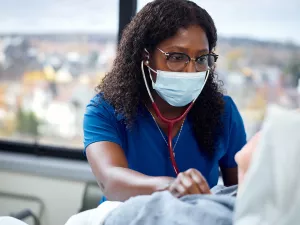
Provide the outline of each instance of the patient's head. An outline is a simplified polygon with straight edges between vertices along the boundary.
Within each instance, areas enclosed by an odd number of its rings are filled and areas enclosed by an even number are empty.
[[[251,162],[252,156],[257,147],[258,142],[260,137],[260,132],[253,137],[251,139],[235,156],[235,159],[238,165],[238,181],[240,185],[243,181],[244,177],[247,172]]]
[[[250,165],[252,158],[252,156],[257,147],[260,137],[260,133],[262,132],[258,132],[257,134],[253,136],[250,140],[235,156],[235,161],[237,162],[238,166],[238,183],[240,184],[242,183]],[[300,108],[299,108],[294,111],[300,112]]]

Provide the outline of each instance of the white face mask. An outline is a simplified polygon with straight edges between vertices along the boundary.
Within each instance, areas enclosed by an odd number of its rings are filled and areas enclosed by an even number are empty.
[[[189,73],[185,72],[175,72],[163,71],[159,70],[155,71],[148,66],[150,78],[151,78],[152,82],[153,89],[157,92],[159,96],[171,105],[175,107],[182,107],[187,105],[196,99],[200,94],[207,80],[209,73],[209,71]],[[153,82],[150,70],[157,74],[156,81],[155,83]]]

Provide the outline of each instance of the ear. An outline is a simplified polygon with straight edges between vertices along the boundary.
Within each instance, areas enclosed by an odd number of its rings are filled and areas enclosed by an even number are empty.
[[[150,53],[149,53],[147,49],[144,49],[143,58],[143,62],[145,66],[149,66]]]

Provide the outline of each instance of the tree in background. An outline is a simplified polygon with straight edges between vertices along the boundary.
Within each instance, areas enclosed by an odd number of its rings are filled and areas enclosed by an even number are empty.
[[[17,112],[17,131],[21,134],[29,135],[31,136],[38,137],[39,134],[38,131],[39,122],[34,112],[27,112],[25,111],[21,108],[19,108]]]
[[[300,59],[296,57],[293,57],[288,64],[287,68],[286,69],[286,73],[289,74],[291,80],[291,84],[293,87],[297,87],[298,83],[298,81],[300,78]]]

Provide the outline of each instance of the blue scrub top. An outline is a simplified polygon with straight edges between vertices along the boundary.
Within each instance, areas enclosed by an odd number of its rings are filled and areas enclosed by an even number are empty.
[[[168,147],[151,115],[144,107],[140,108],[135,124],[128,130],[122,122],[122,116],[115,115],[114,108],[98,94],[90,102],[87,106],[83,124],[84,132],[84,143],[85,149],[91,144],[96,142],[107,141],[115,143],[121,146],[125,153],[129,166],[129,168],[150,176],[169,176],[174,177],[176,176],[169,157]],[[233,156],[246,144],[246,135],[242,118],[233,100],[228,96],[224,96],[225,104],[225,109],[222,117],[224,130],[221,137],[217,143],[216,150],[213,160],[208,160],[205,154],[200,151],[192,131],[192,121],[185,120],[182,130],[175,149],[176,161],[180,171],[185,171],[191,168],[194,168],[200,171],[206,179],[211,188],[217,184],[219,176],[219,166],[226,168],[233,168],[237,166]],[[177,139],[177,135],[173,140],[173,146]]]

